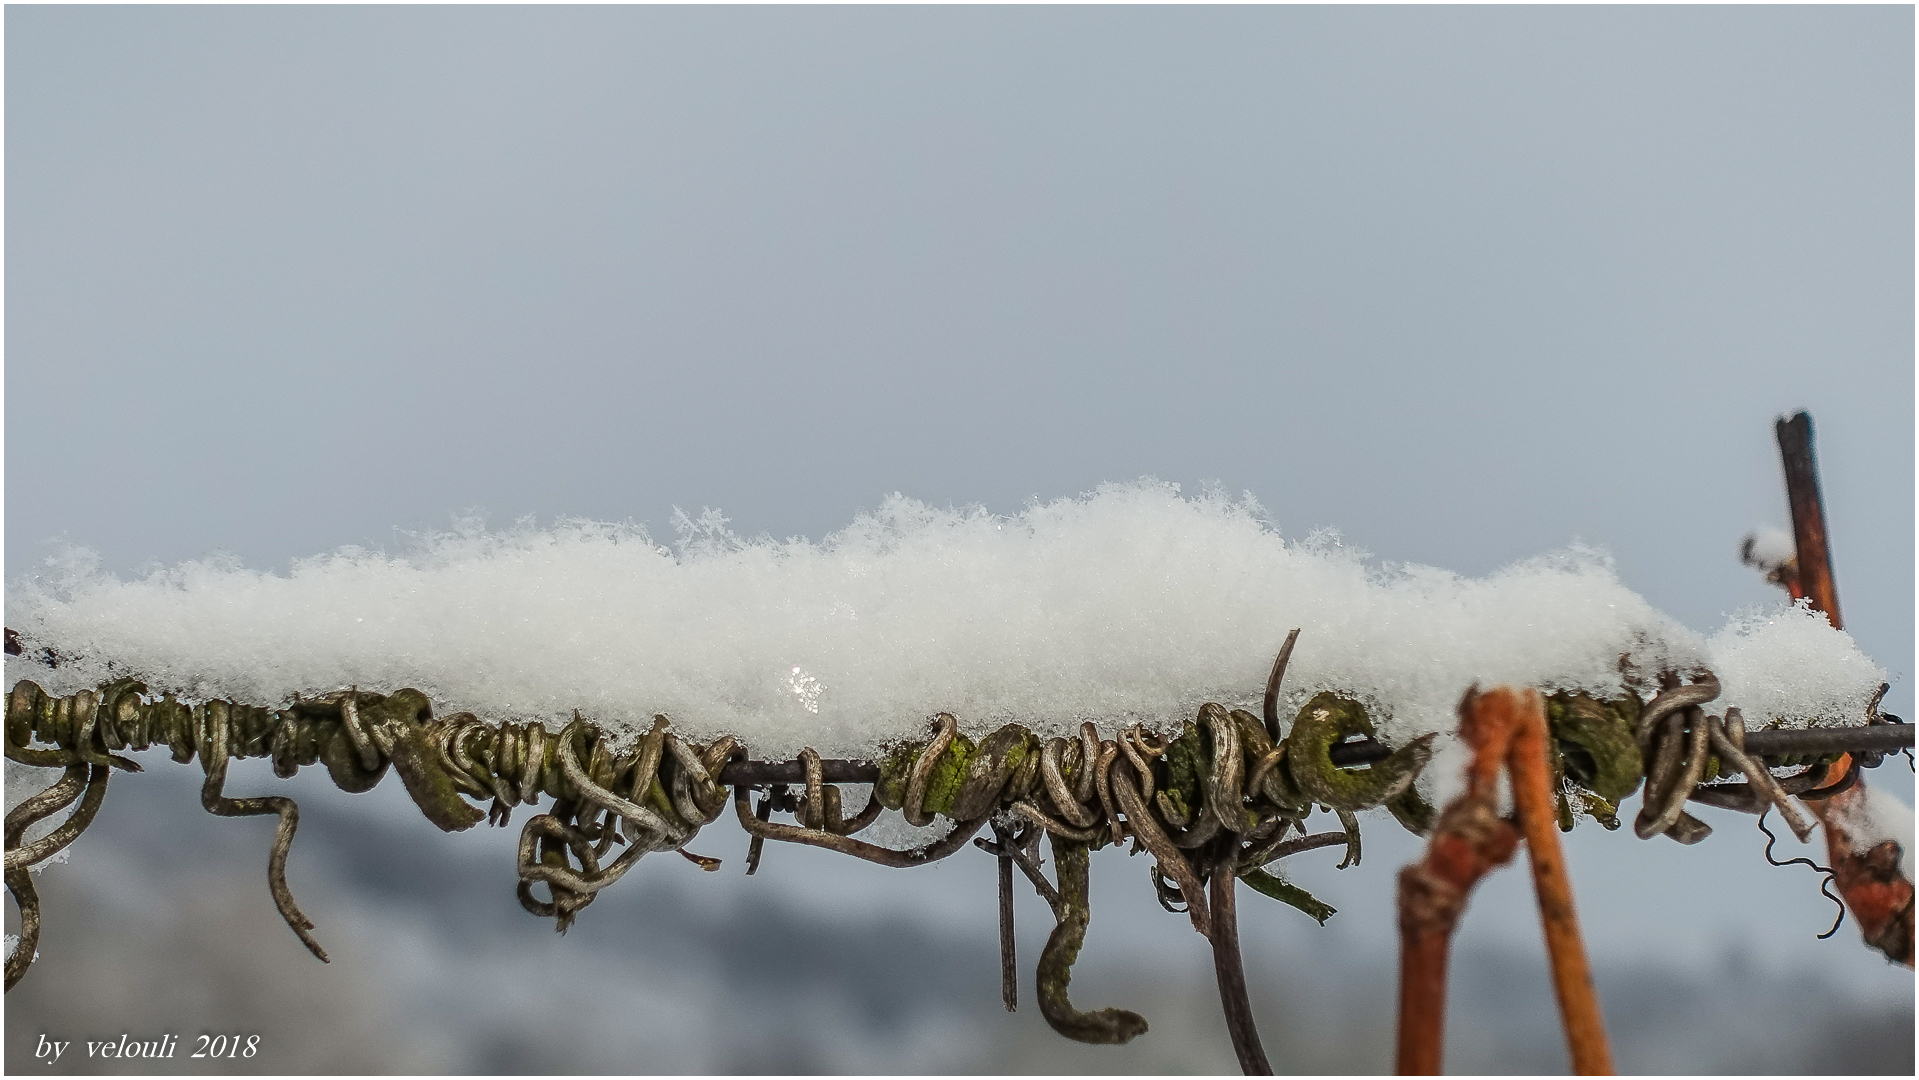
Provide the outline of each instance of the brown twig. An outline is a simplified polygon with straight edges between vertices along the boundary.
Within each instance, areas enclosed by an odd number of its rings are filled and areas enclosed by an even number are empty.
[[[1536,690],[1528,689],[1516,695],[1517,718],[1508,758],[1516,813],[1525,836],[1552,972],[1574,1072],[1580,1075],[1605,1075],[1613,1073],[1613,1064],[1589,962],[1581,936],[1557,826],[1557,811],[1548,753],[1547,724],[1542,700]]]
[[[1401,1075],[1436,1075],[1441,1071],[1450,940],[1471,890],[1483,876],[1512,859],[1520,834],[1497,814],[1497,778],[1507,759],[1517,720],[1513,693],[1503,689],[1481,695],[1470,689],[1459,706],[1461,736],[1474,753],[1466,791],[1449,805],[1437,820],[1425,858],[1401,870],[1398,881],[1398,907],[1402,949],[1396,1070]]]
[[[775,785],[773,789],[761,798],[755,812],[755,819],[764,823],[769,821],[775,802],[787,792],[783,785]],[[762,856],[765,837],[756,834],[751,837],[744,870],[748,876],[756,874]]]
[[[1279,691],[1290,656],[1301,632],[1301,628],[1294,628],[1288,635],[1277,655],[1263,696],[1262,709],[1263,723],[1269,738],[1276,744],[1282,739],[1278,713]]]
[[[1890,840],[1862,853],[1853,852],[1853,840],[1844,824],[1867,796],[1864,783],[1858,781],[1826,798],[1806,798],[1805,803],[1825,828],[1830,865],[1847,908],[1854,914],[1868,943],[1905,967],[1914,965],[1914,887],[1899,871],[1897,844]],[[1796,547],[1797,595],[1804,595],[1837,628],[1843,628],[1832,571],[1809,414],[1803,411],[1775,423],[1783,460]],[[1831,765],[1825,773],[1826,785],[1835,785],[1858,773],[1851,753]]]
[[[1813,607],[1825,613],[1835,629],[1843,626],[1837,599],[1813,446],[1812,422],[1808,413],[1802,410],[1791,417],[1776,420],[1775,428],[1784,466],[1796,548],[1795,564],[1798,592],[1810,600]]]

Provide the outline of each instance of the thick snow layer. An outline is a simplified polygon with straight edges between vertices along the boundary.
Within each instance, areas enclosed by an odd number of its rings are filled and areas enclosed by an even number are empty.
[[[1140,481],[1031,507],[1011,517],[933,507],[898,495],[823,541],[740,540],[717,513],[677,520],[679,543],[669,550],[635,527],[577,521],[491,533],[477,527],[422,539],[399,555],[349,549],[295,563],[286,575],[247,569],[228,561],[191,562],[125,581],[76,565],[9,590],[6,618],[28,645],[79,659],[54,669],[9,657],[8,682],[27,676],[60,693],[133,672],[155,689],[273,704],[297,693],[418,686],[445,712],[468,709],[488,719],[585,717],[628,731],[663,711],[692,736],[734,733],[758,756],[781,758],[809,744],[828,756],[868,753],[883,741],[920,734],[930,713],[949,710],[974,732],[1014,719],[1046,732],[1065,732],[1085,720],[1170,726],[1209,699],[1256,709],[1273,656],[1290,627],[1304,628],[1286,682],[1292,708],[1323,688],[1365,699],[1390,740],[1450,727],[1459,694],[1477,680],[1617,693],[1624,665],[1642,680],[1664,668],[1713,668],[1751,725],[1857,722],[1884,673],[1817,615],[1788,607],[1742,616],[1709,639],[1680,625],[1622,585],[1603,554],[1580,548],[1528,560],[1475,580],[1425,566],[1380,566],[1325,535],[1286,541],[1251,500],[1181,496],[1174,485]]]
[[[1762,726],[1774,718],[1786,718],[1789,726],[1803,726],[1795,722],[1863,724],[1867,700],[1885,678],[1884,672],[1859,651],[1849,634],[1834,630],[1823,615],[1802,605],[1741,611],[1705,642],[1710,667],[1721,680],[1726,692],[1708,710],[1717,712],[1721,704],[1740,706],[1749,728]]]

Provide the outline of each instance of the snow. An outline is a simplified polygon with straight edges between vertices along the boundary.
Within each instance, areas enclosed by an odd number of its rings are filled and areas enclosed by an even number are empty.
[[[1455,703],[1468,685],[1504,682],[1617,694],[1623,663],[1642,680],[1665,668],[1713,668],[1751,725],[1856,722],[1885,674],[1845,635],[1801,607],[1745,612],[1709,638],[1683,626],[1622,585],[1603,552],[1577,547],[1521,562],[1476,580],[1424,565],[1381,565],[1324,532],[1299,541],[1282,537],[1256,502],[1141,480],[996,516],[979,509],[941,509],[897,494],[822,541],[739,538],[717,512],[676,516],[677,544],[663,547],[636,526],[580,521],[493,531],[469,524],[390,554],[347,548],[272,573],[213,558],[122,579],[97,571],[82,554],[8,590],[6,619],[27,644],[28,658],[7,658],[7,683],[28,677],[61,694],[128,672],[189,699],[219,696],[261,704],[342,688],[421,688],[443,713],[468,709],[489,720],[586,718],[629,733],[663,712],[694,738],[733,733],[757,756],[783,759],[808,744],[827,756],[862,756],[886,741],[920,734],[930,713],[951,711],[975,734],[1014,719],[1046,734],[1072,731],[1081,720],[1169,727],[1211,699],[1256,710],[1273,655],[1291,627],[1303,628],[1286,682],[1290,709],[1325,688],[1365,700],[1390,741],[1452,726]],[[43,646],[78,660],[50,669],[29,659]]]
[[[1721,701],[1741,707],[1748,727],[1760,727],[1772,718],[1801,718],[1815,725],[1864,723],[1866,702],[1885,677],[1882,670],[1859,651],[1849,634],[1832,629],[1824,615],[1802,604],[1739,611],[1705,643],[1713,670],[1726,688]]]

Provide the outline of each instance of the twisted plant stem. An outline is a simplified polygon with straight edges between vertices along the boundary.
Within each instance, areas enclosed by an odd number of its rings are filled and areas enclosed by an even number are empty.
[[[1833,763],[1825,774],[1826,784],[1837,789],[1822,799],[1815,794],[1804,801],[1826,830],[1829,862],[1846,906],[1853,911],[1867,943],[1910,969],[1914,964],[1914,885],[1899,869],[1898,843],[1889,840],[1864,852],[1855,852],[1847,824],[1866,796],[1864,783],[1839,789],[1847,777],[1857,778],[1856,752]],[[1832,568],[1809,414],[1803,411],[1774,425],[1784,468],[1794,532],[1796,580],[1787,585],[1795,599],[1803,596],[1837,628],[1843,628]],[[1884,726],[1876,701],[1869,711],[1872,725]]]
[[[1041,954],[1037,975],[1037,996],[1042,1015],[1055,1031],[1076,1041],[1098,1044],[1124,1044],[1148,1030],[1147,1020],[1136,1013],[1112,1007],[1085,1013],[1073,1007],[1068,995],[1072,967],[1078,957],[1090,919],[1088,846],[1053,834],[1050,838],[1058,881],[1059,902],[1055,909],[1057,922]]]

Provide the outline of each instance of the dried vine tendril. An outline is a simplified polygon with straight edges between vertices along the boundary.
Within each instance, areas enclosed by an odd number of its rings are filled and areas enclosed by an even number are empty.
[[[1768,839],[1763,853],[1770,866],[1781,867],[1802,864],[1823,875],[1820,885],[1821,894],[1834,903],[1838,910],[1835,920],[1829,930],[1816,936],[1822,940],[1834,936],[1843,924],[1846,912],[1844,902],[1829,889],[1836,879],[1834,868],[1821,865],[1812,859],[1802,856],[1782,861],[1773,856],[1773,848],[1778,838],[1765,824],[1766,813],[1762,811],[1756,822],[1757,827]]]
[[[1350,865],[1359,856],[1355,811],[1407,794],[1430,754],[1431,735],[1388,754],[1357,775],[1332,763],[1331,747],[1374,732],[1360,705],[1324,693],[1312,701],[1283,740],[1271,694],[1265,719],[1210,703],[1179,731],[1159,736],[1136,725],[1106,737],[1089,721],[1074,738],[1044,739],[1013,723],[973,741],[949,713],[934,718],[927,738],[896,745],[880,763],[867,806],[851,816],[812,750],[800,754],[806,782],[797,794],[773,784],[753,813],[747,784],[732,793],[737,815],[757,847],[767,839],[828,848],[891,867],[925,865],[960,850],[991,820],[1003,831],[1008,852],[1055,910],[1057,924],[1040,961],[1040,1008],[1051,1025],[1073,1038],[1124,1043],[1146,1029],[1142,1017],[1120,1010],[1078,1011],[1065,991],[1091,916],[1084,869],[1091,850],[1126,841],[1154,858],[1153,886],[1168,909],[1186,912],[1200,934],[1220,940],[1219,881],[1238,877],[1323,922],[1332,909],[1263,870],[1289,854],[1345,844]],[[200,762],[206,776],[201,803],[215,814],[276,816],[268,866],[269,890],[284,921],[317,958],[327,959],[286,880],[287,856],[298,825],[298,806],[285,796],[233,797],[224,791],[230,760],[265,757],[282,778],[317,763],[343,791],[365,792],[394,770],[427,819],[448,832],[508,821],[515,806],[553,802],[522,825],[517,855],[519,901],[564,932],[583,909],[649,852],[678,851],[711,870],[719,861],[688,853],[685,844],[726,809],[722,769],[746,751],[730,737],[701,746],[682,740],[663,716],[638,740],[625,745],[579,717],[555,734],[538,723],[487,723],[466,712],[436,718],[426,695],[408,688],[386,695],[352,688],[270,709],[217,699],[191,704],[126,678],[60,698],[23,679],[7,695],[6,754],[28,765],[63,768],[61,779],[15,808],[6,818],[6,883],[22,913],[23,938],[6,963],[9,988],[25,973],[36,945],[41,913],[28,870],[71,844],[99,810],[112,769],[139,771],[139,765],[114,751],[167,746],[178,763]],[[947,835],[920,848],[900,851],[854,838],[886,807],[923,826],[942,816],[957,823]],[[1340,831],[1308,834],[1304,824],[1317,805],[1342,819]],[[78,802],[68,819],[46,836],[26,842],[28,829]],[[1040,838],[1052,838],[1057,884],[1047,881],[1036,851]],[[793,811],[796,825],[770,820],[775,808]]]
[[[1233,893],[1237,880],[1324,923],[1334,909],[1265,869],[1302,851],[1343,845],[1342,869],[1361,860],[1357,812],[1384,805],[1411,831],[1426,833],[1435,815],[1412,786],[1432,754],[1433,734],[1387,749],[1361,703],[1329,692],[1312,697],[1283,731],[1278,691],[1298,630],[1275,658],[1260,716],[1210,702],[1175,732],[1150,733],[1137,724],[1106,736],[1090,721],[1073,737],[1044,738],[1014,723],[972,740],[949,713],[934,717],[924,738],[894,745],[866,773],[877,776],[866,805],[852,816],[811,748],[798,755],[803,783],[735,783],[731,803],[751,842],[747,873],[753,873],[766,840],[817,846],[895,868],[929,864],[974,843],[1000,860],[1003,997],[1014,1008],[1010,885],[1016,867],[1054,911],[1055,925],[1037,965],[1039,1011],[1057,1032],[1082,1042],[1123,1044],[1148,1029],[1144,1017],[1122,1009],[1078,1010],[1066,991],[1091,918],[1086,874],[1090,852],[1121,843],[1152,856],[1151,882],[1162,907],[1185,915],[1211,943],[1233,1046],[1247,1072],[1270,1072],[1246,1000]],[[8,990],[25,974],[38,939],[41,912],[28,870],[71,844],[98,813],[111,771],[141,768],[115,751],[167,745],[177,763],[201,760],[203,806],[214,814],[276,816],[268,867],[269,890],[283,919],[316,958],[327,959],[285,880],[287,855],[298,824],[298,807],[285,796],[229,797],[223,788],[231,759],[267,757],[280,778],[319,763],[345,792],[368,791],[392,768],[427,818],[446,832],[507,823],[515,806],[553,802],[522,825],[517,854],[519,903],[562,930],[647,853],[676,851],[710,871],[720,864],[685,847],[726,809],[722,773],[747,751],[730,736],[702,745],[681,740],[663,715],[637,740],[621,740],[577,715],[556,734],[538,723],[488,723],[467,712],[436,718],[425,694],[410,688],[383,695],[352,688],[269,709],[219,699],[190,704],[127,677],[60,698],[23,679],[7,695],[4,751],[15,762],[63,769],[61,778],[5,816],[5,882],[21,913],[21,941],[5,963]],[[1570,829],[1575,809],[1616,829],[1616,805],[1645,782],[1648,794],[1635,831],[1695,842],[1711,830],[1682,811],[1687,798],[1758,813],[1776,806],[1803,838],[1804,824],[1786,794],[1831,795],[1850,781],[1808,793],[1824,763],[1781,779],[1746,751],[1738,710],[1710,718],[1699,711],[1720,689],[1709,673],[1686,685],[1671,675],[1651,702],[1559,694],[1549,699],[1554,766],[1560,777],[1562,826]],[[920,827],[944,816],[955,824],[941,839],[904,851],[854,838],[888,808]],[[27,842],[27,831],[70,806],[71,816],[46,835]],[[1315,811],[1334,814],[1338,831],[1308,832]],[[1731,769],[1746,773],[1746,784],[1701,784]],[[1037,851],[1050,839],[1055,874],[1049,882]],[[1362,768],[1352,768],[1355,742],[1366,750]],[[774,810],[793,813],[795,825],[772,821]],[[990,822],[995,840],[974,839]]]

